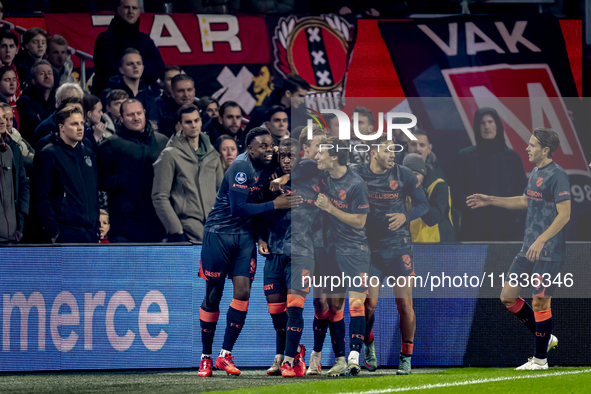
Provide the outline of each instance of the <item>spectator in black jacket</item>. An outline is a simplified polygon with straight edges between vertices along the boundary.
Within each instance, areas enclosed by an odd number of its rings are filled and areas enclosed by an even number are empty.
[[[177,75],[181,74],[181,68],[176,65],[165,65],[164,69],[163,74],[160,78],[160,87],[162,91],[161,95],[156,99],[156,103],[158,110],[159,115],[162,111],[166,102],[172,95],[172,79]]]
[[[288,111],[284,106],[277,105],[270,108],[265,115],[264,127],[269,130],[273,139],[275,145],[279,146],[280,141],[286,138],[290,138],[290,132],[288,128]]]
[[[107,88],[105,92],[115,89],[123,90],[128,94],[129,98],[134,98],[141,102],[146,111],[146,116],[149,121],[157,122],[158,117],[155,96],[150,90],[149,86],[141,79],[144,69],[142,57],[137,49],[131,48],[127,48],[121,57],[119,70],[120,74],[110,78],[107,84]]]
[[[36,27],[26,30],[22,38],[22,42],[21,49],[14,60],[18,70],[19,77],[21,84],[25,83],[30,85],[34,76],[30,71],[34,64],[43,58],[47,49],[47,32],[43,29]]]
[[[36,128],[41,122],[49,117],[55,108],[53,70],[50,64],[47,60],[40,60],[35,63],[31,69],[32,79],[32,84],[25,89],[21,97],[17,102],[17,108],[19,115],[19,130],[24,139],[30,142]]]
[[[120,0],[114,17],[107,30],[99,34],[95,43],[94,52],[95,74],[92,87],[93,94],[98,95],[106,88],[108,79],[119,73],[119,60],[124,51],[128,48],[136,48],[143,57],[144,71],[142,78],[148,85],[154,85],[162,74],[164,66],[164,62],[158,49],[149,35],[139,31],[139,23],[140,11],[137,0]]]
[[[59,128],[59,135],[53,135],[50,143],[36,155],[33,170],[33,205],[34,209],[41,219],[45,242],[60,243],[98,243],[99,223],[98,188],[97,169],[92,151],[79,142],[84,138],[84,118],[81,110],[73,106],[69,106],[57,112],[57,124]]]
[[[491,206],[475,210],[468,207],[466,203],[466,196],[478,193],[503,197],[522,195],[527,183],[525,172],[521,158],[518,154],[506,146],[503,126],[498,114],[494,108],[484,107],[477,110],[474,117],[474,130],[476,145],[465,148],[458,152],[453,172],[450,177],[450,183],[454,207],[462,212],[462,224],[460,230],[459,241],[517,241],[523,238],[525,216],[524,212],[499,208]]]
[[[67,83],[59,87],[55,96],[55,107],[60,109],[66,101],[71,98],[75,98],[79,101],[69,101],[69,103],[74,103],[79,104],[82,102],[83,92],[79,85],[74,83]],[[39,124],[35,130],[30,140],[32,146],[36,147],[39,141],[53,132],[57,132],[56,119],[56,112],[53,112],[50,116]]]
[[[111,242],[160,242],[166,236],[166,231],[157,216],[152,201],[151,196],[154,173],[152,164],[157,160],[161,152],[166,146],[168,139],[160,133],[155,133],[149,123],[146,123],[145,112],[140,102],[135,99],[129,99],[122,104],[120,109],[122,122],[120,132],[107,139],[99,146],[97,160],[99,170],[100,190],[107,191],[110,210],[111,226],[109,238]]]
[[[242,129],[241,125],[243,116],[243,111],[239,104],[233,101],[227,101],[219,108],[219,116],[211,119],[203,126],[202,130],[207,133],[211,141],[216,141],[221,135],[229,135],[235,140],[239,153],[243,153],[246,148],[245,143],[246,131]]]
[[[263,123],[266,112],[274,105],[282,105],[288,109],[289,125],[288,129],[292,131],[295,127],[302,126],[306,126],[305,103],[305,98],[311,86],[300,76],[296,74],[290,74],[284,80],[282,86],[274,89],[270,96],[266,98],[261,106],[255,107],[251,113],[250,121],[246,128],[246,132],[255,127],[260,127]]]
[[[164,106],[160,109],[158,129],[159,132],[169,137],[173,135],[176,131],[180,130],[179,126],[175,120],[177,112],[183,105],[194,104],[195,98],[195,87],[193,79],[188,74],[180,74],[172,78],[171,85],[171,90],[172,96],[165,102]]]
[[[5,220],[0,220],[0,242],[20,242],[23,236],[25,219],[29,210],[29,181],[26,175],[24,167],[24,162],[25,158],[22,153],[18,143],[12,139],[7,131],[8,122],[5,115],[5,111],[1,109],[0,114],[0,198],[1,202],[0,207]],[[9,108],[8,104],[4,104]],[[6,112],[11,114],[11,111]]]

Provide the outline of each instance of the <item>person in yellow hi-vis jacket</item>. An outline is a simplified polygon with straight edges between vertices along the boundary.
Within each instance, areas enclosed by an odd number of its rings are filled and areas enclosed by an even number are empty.
[[[436,174],[425,163],[421,155],[417,154],[409,154],[404,158],[403,165],[413,171],[425,190],[425,193],[429,202],[429,211],[418,219],[413,220],[410,224],[411,238],[413,243],[446,242],[452,242],[456,241],[456,235],[452,218],[452,213],[450,191],[448,184],[441,178],[437,178]]]

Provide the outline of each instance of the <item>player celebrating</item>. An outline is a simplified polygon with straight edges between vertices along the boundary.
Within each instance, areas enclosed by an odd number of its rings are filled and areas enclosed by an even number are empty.
[[[241,374],[232,361],[231,352],[244,324],[247,312],[251,286],[256,270],[256,255],[253,222],[253,216],[276,209],[290,209],[291,197],[282,194],[273,201],[261,203],[262,195],[261,190],[268,185],[270,176],[275,167],[272,163],[273,155],[273,140],[268,130],[261,128],[253,128],[246,137],[247,152],[236,159],[225,174],[213,208],[206,221],[202,247],[200,276],[206,280],[206,294],[200,310],[200,321],[202,334],[203,352],[198,375],[203,377],[212,375],[212,346],[216,327],[219,316],[219,306],[222,296],[226,277],[232,279],[234,288],[233,297],[227,315],[227,324],[222,349],[215,363],[216,367],[224,370],[229,374]]]
[[[406,375],[411,373],[411,360],[416,321],[412,303],[412,282],[411,277],[415,276],[410,240],[409,223],[428,212],[429,206],[423,190],[413,171],[406,167],[395,165],[395,144],[384,136],[371,145],[369,164],[352,167],[364,180],[368,186],[370,210],[366,224],[367,235],[371,252],[371,262],[370,277],[376,277],[381,280],[377,283],[370,283],[369,294],[365,302],[365,314],[366,318],[364,362],[367,369],[373,372],[378,368],[372,329],[375,317],[374,313],[378,300],[382,279],[387,276],[406,277],[406,287],[395,287],[396,303],[399,315],[399,326],[402,340],[398,375]],[[406,208],[406,198],[411,197],[413,205],[409,212]]]
[[[322,145],[333,145],[332,149],[321,148],[317,156],[318,169],[326,171],[328,175],[322,178],[323,193],[319,195],[315,204],[325,212],[324,219],[327,225],[328,258],[323,265],[323,273],[341,277],[345,275],[350,278],[350,283],[342,283],[340,288],[332,291],[332,297],[328,297],[329,313],[329,324],[336,362],[328,372],[329,377],[349,374],[356,375],[360,372],[359,353],[362,347],[365,330],[365,310],[364,305],[367,288],[367,276],[370,266],[368,245],[364,226],[369,209],[368,193],[366,183],[347,166],[348,156],[348,143],[332,137],[322,141]],[[347,365],[345,357],[345,324],[343,318],[343,312],[345,300],[345,290],[349,286],[349,308],[351,316],[350,327],[350,352]]]
[[[265,263],[264,276],[265,293],[277,335],[277,353],[273,366],[266,372],[270,375],[280,374],[284,377],[303,377],[306,371],[306,366],[304,361],[305,347],[299,344],[303,329],[303,310],[305,297],[311,285],[302,279],[314,272],[313,239],[305,236],[311,231],[319,210],[313,203],[317,198],[319,187],[317,163],[308,159],[300,163],[300,144],[294,139],[281,140],[278,151],[280,168],[283,173],[292,175],[291,180],[281,187],[282,192],[292,196],[292,202],[299,205],[303,197],[304,204],[290,211],[275,211],[267,215],[266,225],[260,227],[268,229],[268,235],[263,234],[263,239],[259,239],[259,253],[268,256]],[[305,244],[301,245],[303,236]]]
[[[535,355],[516,370],[548,370],[547,352],[556,346],[558,340],[552,333],[551,297],[555,289],[554,281],[560,274],[564,264],[564,256],[566,249],[565,238],[562,230],[570,218],[571,207],[569,179],[563,168],[553,162],[552,155],[559,145],[559,136],[552,128],[535,128],[527,148],[529,161],[536,165],[530,176],[524,195],[518,197],[502,198],[478,194],[467,197],[467,205],[473,209],[490,205],[510,209],[527,209],[525,236],[522,248],[514,260],[505,279],[505,283],[500,299],[510,311],[516,315],[535,336]],[[532,303],[533,309],[519,297],[521,287],[513,285],[517,281],[524,283],[522,274],[526,275],[532,287],[533,298]]]

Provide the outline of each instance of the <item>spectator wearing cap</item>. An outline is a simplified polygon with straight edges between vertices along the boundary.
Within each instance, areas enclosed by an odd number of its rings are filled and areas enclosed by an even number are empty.
[[[208,136],[201,132],[202,122],[198,108],[191,104],[181,106],[178,112],[177,119],[181,126],[180,133],[173,135],[168,142],[167,146],[154,164],[154,179],[152,191],[152,201],[157,214],[167,231],[169,242],[190,241],[202,242],[205,221],[215,202],[217,190],[221,184],[224,174],[222,164],[216,151],[211,144]]]
[[[452,207],[449,187],[445,180],[437,177],[430,166],[426,165],[422,156],[415,153],[410,153],[404,158],[403,165],[413,171],[425,190],[427,198],[429,202],[429,211],[418,219],[413,220],[410,224],[410,229],[412,238],[412,242],[422,243],[423,242],[452,242],[456,241],[455,232],[452,219]]]
[[[44,242],[61,243],[97,243],[99,231],[99,214],[97,169],[93,152],[86,146],[80,143],[84,137],[84,117],[80,108],[68,106],[56,113],[59,135],[53,134],[49,144],[36,154],[33,169],[33,208],[41,219]]]

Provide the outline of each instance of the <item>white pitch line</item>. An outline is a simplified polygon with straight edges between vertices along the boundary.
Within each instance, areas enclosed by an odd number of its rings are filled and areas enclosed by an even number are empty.
[[[560,372],[548,373],[544,374],[526,375],[508,377],[504,377],[472,380],[461,382],[447,383],[431,384],[414,387],[399,388],[395,388],[379,390],[359,391],[355,392],[343,393],[341,394],[378,394],[400,392],[408,391],[450,387],[469,385],[510,380],[536,378],[578,374],[591,372],[591,369],[587,370]]]

